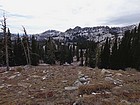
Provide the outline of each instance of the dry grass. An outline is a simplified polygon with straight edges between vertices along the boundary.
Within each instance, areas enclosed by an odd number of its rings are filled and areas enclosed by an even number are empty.
[[[140,72],[134,71],[136,70],[123,71],[121,70],[117,71],[109,70],[111,73],[111,75],[101,75],[101,70],[97,68],[94,69],[86,67],[70,66],[38,66],[34,67],[14,67],[11,71],[5,72],[0,72],[0,105],[71,105],[75,102],[82,105],[126,105],[126,103],[131,103],[131,105],[139,105],[140,103]],[[80,86],[77,90],[70,90],[72,91],[65,90],[65,87],[73,86],[74,82],[78,79],[78,73],[80,72],[90,78],[90,82],[89,84]],[[105,81],[105,77],[109,77],[108,76],[114,79],[112,80],[121,80],[122,84],[121,85],[117,84],[115,84]],[[123,75],[116,75],[116,73],[119,73]],[[81,95],[84,97],[79,97],[79,95]]]
[[[102,83],[98,83],[94,84],[84,85],[79,86],[78,91],[79,95],[87,94],[88,94],[88,95],[93,93],[91,92],[98,92],[103,93],[107,90],[108,91],[113,88],[111,87],[114,87],[114,85],[106,82]]]

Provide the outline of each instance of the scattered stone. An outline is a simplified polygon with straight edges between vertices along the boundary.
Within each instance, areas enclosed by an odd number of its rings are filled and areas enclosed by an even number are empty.
[[[65,87],[65,90],[71,91],[72,90],[77,90],[79,88],[77,87]]]
[[[122,85],[123,81],[119,79],[115,80],[114,79],[114,84],[121,85]]]
[[[114,83],[114,79],[110,77],[105,77],[105,81],[112,83]]]
[[[76,80],[73,85],[73,86],[78,87],[82,85],[84,85],[78,80]]]
[[[122,84],[122,80],[116,79],[118,80],[115,80],[111,77],[105,77],[105,81],[112,83],[116,85],[121,85]]]
[[[29,77],[38,78],[41,76],[35,75],[33,75]]]
[[[13,79],[17,76],[15,75],[11,76],[7,79]]]
[[[40,66],[50,66],[50,64],[42,63],[40,64],[38,65]]]
[[[139,95],[139,77],[140,73],[139,72],[135,72],[119,71],[115,71],[107,70],[108,72],[105,70],[103,70],[105,75],[101,75],[101,70],[97,68],[89,70],[91,69],[89,67],[67,66],[59,66],[55,65],[53,66],[37,66],[24,70],[24,69],[22,65],[23,70],[21,72],[16,70],[17,66],[16,68],[15,66],[15,71],[8,71],[1,73],[0,74],[0,104],[4,104],[7,105],[12,102],[14,101],[13,105],[21,104],[22,105],[27,105],[25,104],[34,105],[59,105],[61,104],[56,104],[63,102],[61,105],[95,105],[99,104],[102,105],[104,104],[109,105],[116,105],[114,104],[126,105],[138,103],[140,102]],[[88,85],[84,85],[86,86],[81,90],[80,90],[83,85],[88,83],[90,82],[89,86],[90,85],[95,85],[92,87],[87,88]],[[80,100],[79,102],[76,100]],[[78,97],[81,96],[83,97]]]
[[[124,76],[120,73],[116,73],[115,76]]]
[[[0,89],[4,88],[3,84],[1,87],[0,85]]]
[[[61,82],[66,83],[68,82],[68,80],[64,80]]]
[[[33,66],[29,65],[26,65],[22,68],[27,69],[29,69]]]
[[[127,105],[131,105],[131,103],[126,100],[122,100],[120,103],[120,104]]]
[[[44,80],[49,76],[47,75],[45,75],[41,78]]]
[[[29,83],[18,83],[18,86],[25,87],[23,88],[31,87],[31,84]]]
[[[105,69],[102,69],[101,71],[101,75],[110,74],[111,72]]]
[[[95,95],[100,94],[102,93],[97,93],[93,92],[90,94]]]
[[[78,74],[78,78],[84,77],[85,75],[81,73],[83,72],[79,71]]]
[[[108,77],[112,77],[114,75],[110,74],[107,74],[104,76]]]
[[[62,65],[64,66],[69,66],[70,64],[66,62],[64,62],[66,63]]]
[[[84,83],[88,81],[89,80],[84,77],[80,77],[82,78],[79,78],[79,81],[82,83]]]

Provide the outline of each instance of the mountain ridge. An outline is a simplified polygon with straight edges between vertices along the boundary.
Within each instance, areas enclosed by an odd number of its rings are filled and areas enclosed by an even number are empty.
[[[134,29],[136,27],[135,23],[134,25],[132,25],[121,27],[114,27],[104,26],[88,27],[83,27],[83,28],[79,26],[77,26],[74,28],[70,28],[68,29],[64,32],[63,32],[56,30],[48,30],[43,32],[39,34],[34,34],[36,35],[38,40],[43,40],[49,38],[47,37],[51,37],[56,40],[65,41],[75,41],[79,40],[79,38],[83,40],[90,40],[99,41],[103,40],[107,37],[113,37],[117,35],[117,36],[121,37],[123,36],[125,31]]]

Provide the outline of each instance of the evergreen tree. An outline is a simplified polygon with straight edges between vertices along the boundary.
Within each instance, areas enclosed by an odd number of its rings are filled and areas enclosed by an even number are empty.
[[[131,42],[132,34],[131,36],[130,31],[126,31],[124,37],[123,37],[121,42],[119,46],[118,53],[118,59],[119,57],[118,64],[119,62],[118,67],[119,68],[124,69],[128,67],[131,67],[131,54],[130,56],[131,52]]]
[[[17,66],[22,65],[26,65],[27,64],[26,59],[24,52],[23,45],[22,47],[22,42],[20,37],[18,33],[17,38],[16,40],[15,38],[14,45],[14,55],[15,65]]]
[[[4,39],[0,39],[0,66],[3,66],[4,64],[3,57],[4,59],[4,50],[2,49],[4,49],[3,45],[4,47],[3,40]]]
[[[72,46],[69,46],[68,57],[68,61],[67,61],[70,65],[73,61],[73,57]]]
[[[83,52],[81,47],[80,51],[80,55],[81,61],[80,66],[83,66]]]
[[[103,49],[101,53],[101,68],[109,68],[110,66],[110,46],[109,39],[107,38]]]
[[[112,69],[118,69],[118,46],[117,37],[115,37],[115,39],[114,43],[112,47],[112,51],[110,59],[110,65]]]
[[[77,61],[79,61],[79,43],[77,43],[76,49],[76,53]]]
[[[88,65],[93,68],[96,66],[96,43],[92,41],[89,43],[89,64]]]
[[[9,66],[14,66],[15,64],[14,59],[13,46],[11,38],[11,34],[9,28],[8,31],[7,36],[7,40],[8,52],[9,62]]]
[[[133,67],[140,70],[140,23],[137,29],[135,28],[132,33],[132,51],[131,49],[132,54],[131,52],[132,58],[132,67]]]
[[[76,54],[75,53],[75,44],[73,42],[72,50],[73,54],[72,52],[73,56],[73,58]]]
[[[55,49],[56,51],[55,44],[55,43],[50,37],[48,41],[46,41],[45,50],[45,57],[44,62],[50,64],[55,64]]]
[[[68,44],[67,46],[65,43],[65,49],[64,49],[65,51],[64,55],[65,53],[65,62],[66,62],[69,63],[67,62],[71,63],[70,58],[70,53],[69,49],[70,45]]]
[[[35,66],[37,66],[39,62],[38,48],[38,45],[36,40],[34,36],[32,36],[32,40],[31,49],[32,53],[31,57],[32,59],[31,60],[31,64]]]
[[[43,59],[44,59],[45,52],[43,48],[43,44],[42,46],[41,42],[38,43],[38,48],[39,60],[41,60],[40,64],[41,63],[43,63]]]
[[[65,62],[66,57],[65,56],[65,46],[62,42],[60,48],[60,65],[64,64]]]
[[[88,55],[89,57],[88,52],[88,48],[86,48],[85,57],[85,66],[88,66]]]
[[[96,55],[95,59],[96,57],[96,62],[95,67],[99,67],[100,66],[101,56],[101,49],[99,41],[95,44],[97,44],[96,49]]]

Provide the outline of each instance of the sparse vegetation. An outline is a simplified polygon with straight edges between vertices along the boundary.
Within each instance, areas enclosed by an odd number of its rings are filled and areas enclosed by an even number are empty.
[[[27,105],[67,105],[71,105],[75,103],[83,105],[98,105],[96,104],[103,105],[127,105],[129,104],[134,105],[138,105],[140,102],[140,77],[139,79],[140,73],[136,71],[130,72],[120,70],[118,71],[112,70],[108,70],[109,72],[101,75],[102,70],[97,68],[82,67],[76,66],[60,66],[56,65],[52,66],[47,65],[45,66],[34,66],[30,68],[29,68],[25,66],[15,67],[11,70],[9,71],[4,71],[0,73],[0,98],[1,96],[0,103],[2,105],[10,105],[8,104],[16,105],[20,104],[22,105],[26,104]],[[75,86],[73,85],[78,78],[79,72],[80,72],[91,79],[89,79],[89,84],[82,85],[78,86],[78,89],[72,90],[65,90],[65,87],[68,87]],[[109,81],[106,81],[105,77],[108,77],[113,78]],[[116,83],[113,83],[118,81],[122,83],[120,84],[114,84]],[[1,70],[3,69],[2,67]]]

